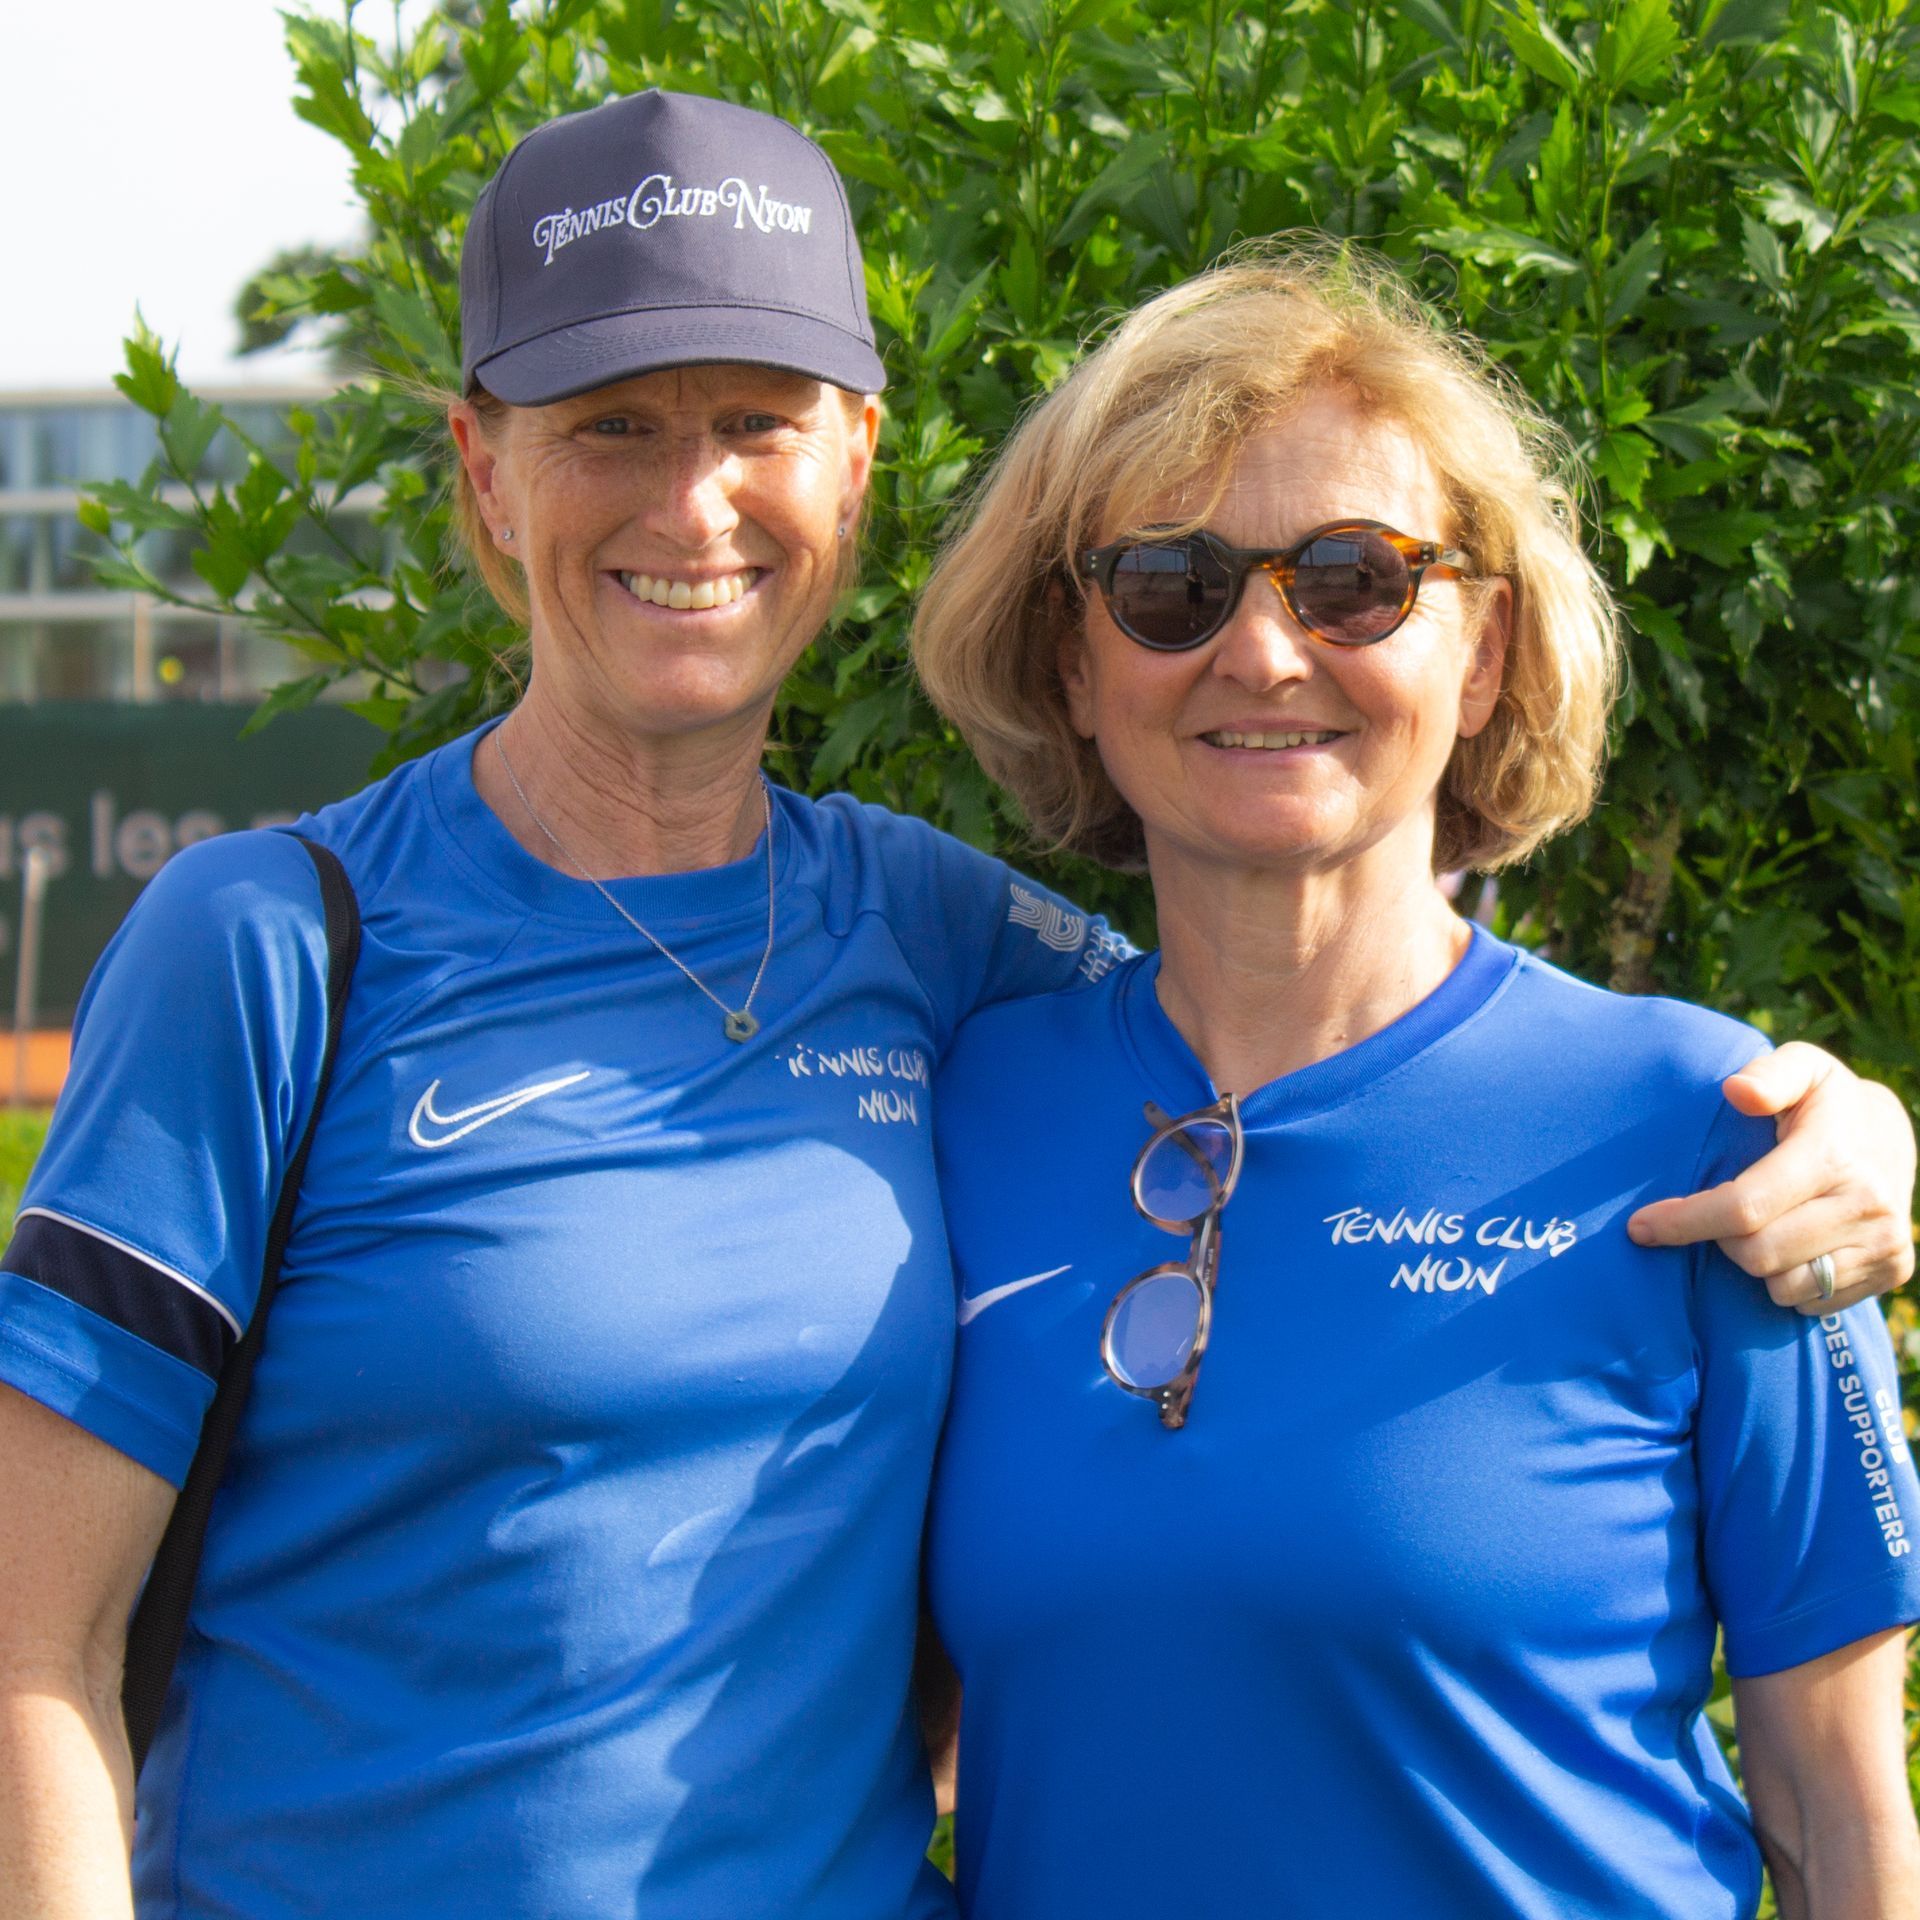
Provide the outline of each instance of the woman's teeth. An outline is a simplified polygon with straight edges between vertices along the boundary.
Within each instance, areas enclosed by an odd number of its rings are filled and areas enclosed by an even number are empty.
[[[1240,748],[1282,749],[1329,742],[1340,737],[1339,731],[1298,731],[1255,733],[1242,733],[1223,730],[1204,734],[1203,739],[1208,743],[1219,747]]]
[[[638,598],[675,610],[699,610],[728,605],[742,598],[757,578],[759,569],[747,569],[731,575],[692,583],[639,573],[622,572],[618,576],[622,585]]]

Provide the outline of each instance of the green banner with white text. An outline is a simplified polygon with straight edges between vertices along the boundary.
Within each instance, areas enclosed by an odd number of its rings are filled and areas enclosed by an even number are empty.
[[[283,714],[255,736],[239,738],[251,707],[199,704],[54,703],[0,707],[0,1018],[12,1019],[26,852],[37,845],[49,852],[35,1023],[51,1028],[68,1024],[92,966],[144,884],[180,847],[231,829],[282,823],[364,786],[382,738],[359,717],[334,706]]]

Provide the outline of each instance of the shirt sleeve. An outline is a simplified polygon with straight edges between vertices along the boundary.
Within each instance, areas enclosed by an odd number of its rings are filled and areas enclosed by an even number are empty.
[[[1092,983],[1136,950],[1124,936],[997,858],[913,819],[868,807],[869,821],[886,874],[890,906],[888,918],[896,943],[932,1003],[940,1047],[944,1051],[961,1022],[975,1011],[997,1002]]]
[[[1816,1319],[1774,1306],[1765,1289],[1710,1245],[1695,1251],[1694,1308],[1701,1385],[1695,1439],[1707,1584],[1723,1628],[1728,1671],[1743,1678],[1798,1665],[1876,1632],[1920,1619],[1920,1568],[1913,1550],[1920,1495],[1902,1419],[1897,1367],[1879,1307],[1871,1301]],[[1710,1134],[1696,1187],[1735,1176],[1772,1144],[1772,1128],[1723,1106]]]
[[[252,1314],[280,1184],[313,1100],[326,1043],[327,941],[316,873],[304,848],[287,834],[243,832],[186,848],[151,881],[95,968],[76,1017],[72,1066],[0,1264],[0,1377],[178,1486],[184,1481],[221,1365]]]

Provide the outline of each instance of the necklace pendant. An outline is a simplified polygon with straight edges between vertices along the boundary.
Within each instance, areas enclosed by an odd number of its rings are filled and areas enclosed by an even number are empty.
[[[727,1011],[725,1016],[724,1031],[727,1039],[736,1043],[742,1043],[752,1038],[759,1030],[760,1023],[747,1009]]]

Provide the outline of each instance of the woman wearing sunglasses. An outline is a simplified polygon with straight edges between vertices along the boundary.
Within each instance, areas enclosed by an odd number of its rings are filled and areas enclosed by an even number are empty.
[[[958,1837],[962,1907],[984,1920],[1159,1916],[1751,1916],[1766,1854],[1786,1913],[1849,1920],[1914,1912],[1920,1872],[1902,1735],[1903,1624],[1920,1615],[1920,1502],[1878,1311],[1783,1314],[1717,1250],[1636,1247],[1625,1224],[1640,1204],[1739,1176],[1771,1138],[1721,1097],[1755,1035],[1696,1007],[1598,992],[1454,916],[1433,876],[1516,861],[1591,807],[1619,661],[1616,623],[1552,472],[1550,430],[1385,276],[1311,255],[1244,260],[1140,309],[1022,426],[930,584],[916,644],[929,689],[1049,840],[1152,872],[1163,945],[1077,993],[982,1012],[962,1030],[936,1092],[939,1156],[960,1294],[957,1366],[929,1533],[930,1601],[964,1685]],[[1733,1676],[1748,1801],[1742,1802],[1703,1717],[1718,1632]]]

